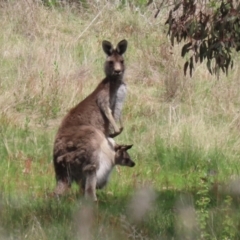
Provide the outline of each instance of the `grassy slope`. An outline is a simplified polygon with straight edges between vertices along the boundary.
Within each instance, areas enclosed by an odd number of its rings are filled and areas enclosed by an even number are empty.
[[[209,75],[204,66],[197,66],[192,79],[183,76],[182,68],[183,62],[179,56],[180,48],[171,49],[164,30],[164,11],[157,19],[153,18],[152,9],[146,10],[142,13],[130,7],[121,8],[113,4],[93,4],[89,10],[78,11],[73,7],[59,10],[46,8],[28,1],[1,3],[0,10],[0,102],[1,115],[0,122],[1,189],[0,202],[0,237],[7,239],[88,239],[92,237],[99,239],[117,239],[128,237],[134,239],[179,239],[195,239],[197,235],[202,239],[238,239],[239,217],[238,210],[239,141],[239,70],[237,62],[233,70],[228,77],[222,76],[217,80]],[[55,184],[51,160],[52,146],[55,132],[62,118],[70,108],[90,93],[103,76],[104,55],[101,49],[101,40],[108,39],[115,43],[124,38],[130,42],[126,57],[127,69],[126,78],[129,88],[129,92],[123,115],[125,129],[122,135],[117,138],[119,142],[135,144],[130,156],[138,162],[135,169],[121,169],[120,173],[114,173],[108,187],[99,193],[99,202],[98,209],[92,209],[81,200],[75,186],[67,196],[58,200],[50,196]],[[213,185],[216,181],[223,183]]]

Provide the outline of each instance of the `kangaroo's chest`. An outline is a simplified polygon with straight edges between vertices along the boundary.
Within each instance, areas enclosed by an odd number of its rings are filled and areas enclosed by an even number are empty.
[[[110,102],[111,108],[113,112],[114,119],[117,121],[120,119],[123,106],[125,98],[126,98],[127,92],[127,87],[125,83],[122,83],[116,91],[115,95],[113,97]]]
[[[97,181],[97,188],[103,188],[107,183],[111,173],[114,166],[113,165],[110,161],[106,161],[106,157],[104,153],[100,153],[99,166],[96,173]]]

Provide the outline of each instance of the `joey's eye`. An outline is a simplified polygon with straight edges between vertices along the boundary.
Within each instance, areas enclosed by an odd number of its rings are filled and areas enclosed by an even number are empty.
[[[113,61],[109,61],[109,64],[112,65],[113,65]]]
[[[120,64],[124,64],[124,60],[119,61],[122,63]]]

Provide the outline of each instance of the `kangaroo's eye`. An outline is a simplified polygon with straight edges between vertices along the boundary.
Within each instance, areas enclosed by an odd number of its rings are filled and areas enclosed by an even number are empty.
[[[120,64],[124,64],[124,60],[119,61],[122,63]]]
[[[112,65],[113,65],[113,61],[109,61],[109,64]]]

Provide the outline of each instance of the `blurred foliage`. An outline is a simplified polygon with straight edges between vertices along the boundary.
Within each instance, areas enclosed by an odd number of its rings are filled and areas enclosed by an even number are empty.
[[[220,70],[227,74],[230,66],[232,69],[233,65],[232,50],[240,51],[240,4],[238,0],[205,1],[187,0],[180,0],[173,3],[166,23],[169,27],[168,34],[171,40],[171,44],[179,43],[183,41],[188,41],[182,48],[181,56],[185,57],[188,52],[189,54],[184,66],[184,74],[186,74],[189,69],[190,77],[195,65],[199,60],[201,64],[206,59],[207,70],[212,74],[219,75]]]

